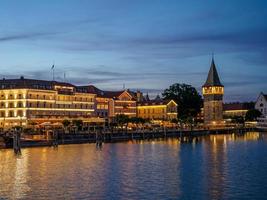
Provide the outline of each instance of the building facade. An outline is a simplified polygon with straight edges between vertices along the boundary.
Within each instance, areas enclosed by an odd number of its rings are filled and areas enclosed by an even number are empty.
[[[258,128],[262,128],[266,130],[267,128],[267,94],[265,94],[262,92],[261,92],[257,99],[256,103],[255,104],[255,109],[259,110],[262,114],[262,116],[257,119],[257,124]]]
[[[238,102],[234,102],[232,103],[227,103],[223,104],[223,114],[224,118],[239,117],[245,117],[248,110],[254,109],[255,102],[246,102],[242,103]]]
[[[96,95],[96,116],[103,118],[112,118],[116,116],[117,115],[122,114],[126,115],[130,117],[136,117],[137,107],[137,95],[136,93],[129,90],[115,91],[107,91],[101,90],[95,87],[95,86],[90,85],[88,86],[79,86],[79,88],[90,93],[92,93]]]
[[[261,92],[257,99],[256,103],[255,104],[255,109],[259,110],[262,113],[263,117],[267,117],[267,94],[265,94]]]
[[[4,79],[0,81],[0,126],[3,128],[17,126],[26,126],[32,124],[40,124],[44,122],[59,122],[65,119],[81,119],[89,121],[93,119],[95,108],[95,94],[88,93],[84,92],[72,84],[60,82],[29,79],[25,79],[22,77],[19,79]]]
[[[223,101],[224,87],[221,83],[219,78],[215,64],[213,57],[212,60],[210,68],[207,79],[205,83],[202,87],[202,93],[204,97],[204,111],[203,109],[204,115],[204,123],[206,126],[221,125],[223,124]]]
[[[170,100],[154,99],[156,100],[151,100],[147,101],[139,102],[137,106],[137,116],[141,118],[153,120],[168,120],[177,119],[177,105],[175,101],[171,100]]]

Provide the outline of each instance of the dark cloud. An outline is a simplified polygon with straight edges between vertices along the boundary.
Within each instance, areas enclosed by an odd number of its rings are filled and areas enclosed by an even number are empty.
[[[60,33],[58,32],[30,32],[32,33],[28,32],[30,33],[20,33],[12,34],[4,36],[0,36],[0,42],[4,42],[16,40],[20,40],[31,39],[41,38],[45,36],[50,36]]]
[[[77,20],[58,22],[53,24],[46,24],[42,26],[36,27],[31,28],[33,29],[27,30],[21,30],[14,32],[14,31],[0,35],[0,42],[5,42],[19,40],[43,39],[47,39],[47,36],[51,36],[49,38],[50,39],[54,38],[52,36],[55,36],[59,34],[64,34],[70,32],[75,31],[77,27],[89,24],[99,23],[99,21],[96,17],[91,19],[87,19]],[[52,31],[46,31],[48,30],[54,30]],[[57,39],[59,38],[55,38],[53,39]]]

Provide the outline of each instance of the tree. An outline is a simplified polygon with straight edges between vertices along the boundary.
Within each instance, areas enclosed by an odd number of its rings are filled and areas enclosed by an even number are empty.
[[[66,131],[66,130],[69,126],[71,123],[69,120],[66,119],[62,121],[62,124],[64,128],[64,131]]]
[[[78,128],[78,130],[81,130],[83,123],[83,121],[78,119],[76,120],[72,120],[72,124]]]
[[[262,114],[259,110],[255,109],[250,109],[252,110],[248,110],[245,116],[245,120],[248,121],[256,121],[258,117],[260,117]]]
[[[244,117],[240,116],[234,116],[230,118],[232,119],[231,120],[233,123],[240,124],[244,125],[245,122]]]
[[[68,120],[66,119],[62,121],[62,126],[63,124],[64,128],[66,128],[72,123]]]
[[[140,117],[133,117],[129,119],[129,123],[130,122],[137,125],[139,124],[143,124],[147,121],[146,120]]]
[[[171,123],[178,124],[178,122],[179,122],[177,118],[173,118],[172,120],[171,118]]]
[[[128,116],[123,114],[119,114],[115,116],[115,119],[114,119],[117,124],[122,128],[125,123],[127,127],[128,124],[129,122],[130,121]]]
[[[178,118],[182,119],[186,119],[189,117],[196,117],[196,116],[200,111],[203,104],[203,101],[201,96],[197,91],[195,88],[190,85],[176,83],[172,85],[162,93],[163,98],[165,99],[169,99],[173,100],[178,104],[177,109],[178,114]]]

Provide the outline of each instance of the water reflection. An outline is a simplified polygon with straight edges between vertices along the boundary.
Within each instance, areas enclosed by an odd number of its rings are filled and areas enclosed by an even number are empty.
[[[21,157],[16,157],[12,150],[0,150],[0,198],[15,199],[58,199],[175,199],[179,198],[188,199],[249,199],[256,199],[267,195],[264,187],[267,183],[267,163],[266,159],[267,151],[266,138],[265,134],[252,132],[244,135],[239,134],[208,136],[199,138],[191,143],[181,144],[177,139],[144,141],[136,141],[124,143],[105,144],[101,150],[96,148],[94,144],[74,145],[59,146],[58,148],[51,148],[47,147],[41,148],[23,149]]]
[[[207,190],[205,191],[208,199],[222,199],[224,196],[224,189],[226,185],[227,173],[228,169],[227,162],[227,142],[231,137],[226,138],[228,137],[225,135],[220,135],[216,136],[211,136],[210,138],[209,145],[205,145],[205,154],[207,155],[203,155],[206,160],[209,171],[206,171],[204,182],[205,187],[203,187]]]

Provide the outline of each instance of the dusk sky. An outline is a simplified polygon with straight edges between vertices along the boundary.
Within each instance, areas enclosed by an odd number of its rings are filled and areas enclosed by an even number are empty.
[[[191,84],[199,90],[206,79],[210,65],[212,51],[215,55],[215,62],[222,82],[225,86],[225,101],[240,101],[255,100],[261,91],[267,92],[267,0],[200,0],[196,1],[180,0],[94,0],[74,0],[70,1],[48,0],[43,1],[29,0],[1,0],[0,9],[0,78],[16,78],[22,75],[28,78],[47,79],[51,80],[51,65],[55,64],[56,80],[63,81],[64,71],[66,75],[66,80],[78,85],[93,84],[102,89],[109,89],[120,90],[125,83],[126,88],[137,89],[154,94],[161,93],[163,89],[176,82]]]

